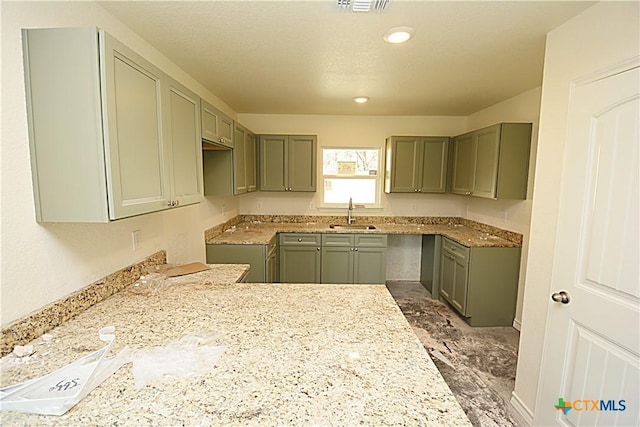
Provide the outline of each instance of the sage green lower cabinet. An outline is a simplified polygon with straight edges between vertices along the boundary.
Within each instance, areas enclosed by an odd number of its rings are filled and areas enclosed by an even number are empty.
[[[259,244],[206,244],[206,259],[208,264],[250,264],[250,268],[245,281],[251,283],[264,283],[269,281],[268,273],[269,271],[267,263],[267,259],[269,245]]]
[[[279,233],[279,278],[281,283],[320,283],[321,275],[321,234],[303,233]]]
[[[439,295],[459,312],[471,326],[511,326],[514,320],[519,274],[520,248],[490,247],[466,247],[444,237],[442,239]]]
[[[347,283],[366,284],[376,284],[385,283],[386,273],[386,256],[387,236],[370,234],[322,234],[322,263],[321,282],[341,284]]]

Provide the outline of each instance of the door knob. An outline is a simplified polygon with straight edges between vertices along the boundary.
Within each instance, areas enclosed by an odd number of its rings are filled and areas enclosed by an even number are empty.
[[[555,302],[560,302],[564,304],[568,304],[570,302],[570,298],[568,293],[564,291],[554,293],[551,295],[551,299]]]

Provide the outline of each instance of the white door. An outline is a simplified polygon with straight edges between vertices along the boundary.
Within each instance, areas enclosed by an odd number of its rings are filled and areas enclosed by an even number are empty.
[[[639,95],[640,75],[637,61],[632,65],[576,83],[571,95],[566,149],[564,159],[561,200],[551,288],[554,293],[549,300],[550,305],[546,331],[543,363],[536,406],[535,425],[604,426],[638,425],[640,421],[640,382],[639,359],[640,346],[639,209]]]

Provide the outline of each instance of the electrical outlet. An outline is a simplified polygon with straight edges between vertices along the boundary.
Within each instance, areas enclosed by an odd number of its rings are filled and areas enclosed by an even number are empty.
[[[315,209],[315,204],[312,200],[309,205],[309,209]]]
[[[258,211],[262,211],[262,203],[261,201],[257,201],[256,204],[256,210]]]
[[[141,232],[140,230],[136,230],[132,232],[132,241],[133,251],[137,251],[139,247],[141,238]]]
[[[411,206],[411,210],[415,212],[417,209],[416,203],[412,203]]]

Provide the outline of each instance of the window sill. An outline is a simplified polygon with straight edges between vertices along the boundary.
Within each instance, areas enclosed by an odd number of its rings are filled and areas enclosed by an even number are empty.
[[[339,212],[344,213],[348,209],[346,205],[342,206],[322,205],[317,207],[318,211],[323,212],[330,213],[334,213]],[[384,211],[382,206],[366,206],[364,207],[354,207],[353,212],[368,212],[372,213]]]

